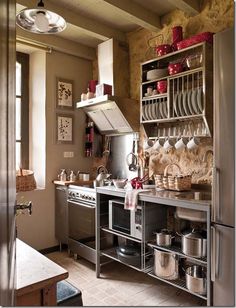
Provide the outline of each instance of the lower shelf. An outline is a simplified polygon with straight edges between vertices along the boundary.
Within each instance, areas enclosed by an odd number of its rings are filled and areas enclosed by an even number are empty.
[[[105,256],[114,260],[121,263],[126,265],[127,266],[136,269],[134,270],[142,271],[142,267],[141,266],[139,267],[134,266],[124,262],[118,259],[117,252],[116,253],[116,249],[114,246],[113,248],[107,249],[100,252],[101,256]]]
[[[207,296],[205,296],[195,293],[191,291],[186,287],[186,283],[184,278],[182,278],[175,280],[169,280],[159,277],[154,274],[154,272],[149,272],[148,275],[159,280],[167,283],[174,286],[187,292],[192,294],[205,300],[207,300]]]

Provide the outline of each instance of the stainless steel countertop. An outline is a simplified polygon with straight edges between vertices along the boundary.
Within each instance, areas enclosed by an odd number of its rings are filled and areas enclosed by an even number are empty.
[[[194,197],[194,190],[189,192],[182,192],[162,190],[159,191],[152,188],[151,190],[140,192],[138,197],[140,201],[156,203],[157,204],[162,204],[179,207],[182,207],[207,211],[210,209],[211,204],[211,200],[198,200],[199,195],[198,193],[195,195],[196,199]],[[105,186],[103,187],[99,187],[95,190],[98,194],[102,194],[125,198],[126,189],[117,189],[113,186]],[[210,195],[208,194],[204,192],[200,192],[200,193]]]

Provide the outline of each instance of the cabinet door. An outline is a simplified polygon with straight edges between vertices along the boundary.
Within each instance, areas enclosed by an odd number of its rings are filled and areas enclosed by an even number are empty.
[[[68,214],[67,193],[67,188],[58,186],[57,188],[56,186],[55,203],[55,233],[56,237],[61,243],[66,244],[68,243]]]
[[[234,306],[234,292],[235,288],[234,273],[234,264],[235,260],[234,249],[234,228],[227,227],[219,225],[214,225],[212,228],[213,235],[212,252],[212,267],[213,293],[213,306]]]

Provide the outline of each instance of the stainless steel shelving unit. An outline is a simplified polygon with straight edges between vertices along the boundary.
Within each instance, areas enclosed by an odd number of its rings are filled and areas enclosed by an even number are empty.
[[[144,272],[154,278],[174,286],[206,301],[209,307],[211,304],[211,265],[210,261],[211,257],[210,252],[211,243],[210,230],[210,202],[200,202],[196,203],[185,200],[184,201],[165,198],[158,198],[153,195],[148,195],[141,194],[139,198],[139,203],[143,208],[142,222],[143,226],[142,233],[142,239],[140,240],[110,229],[106,226],[100,226],[100,202],[104,200],[104,195],[106,198],[109,196],[123,198],[125,193],[120,191],[116,193],[114,189],[109,190],[100,188],[101,192],[97,194],[96,221],[96,276],[99,278],[102,264],[100,259],[105,256],[110,259],[121,263],[136,270]],[[145,232],[145,208],[151,204],[156,204],[156,206],[168,206],[189,208],[206,212],[207,222],[206,221],[207,231],[207,258],[198,258],[190,257],[182,253],[180,246],[176,245],[167,248],[156,245],[152,238],[147,238]],[[169,280],[156,276],[153,271],[153,258],[148,258],[152,253],[152,249],[156,249],[154,248],[164,251],[171,252],[180,256],[192,264],[198,264],[206,267],[207,271],[206,275],[207,277],[207,293],[205,296],[189,291],[186,286],[185,278],[180,277],[180,279],[174,280]],[[118,258],[115,246],[105,250],[100,250],[100,231],[110,233],[135,242],[140,243],[141,255],[141,267],[136,267],[121,261]]]

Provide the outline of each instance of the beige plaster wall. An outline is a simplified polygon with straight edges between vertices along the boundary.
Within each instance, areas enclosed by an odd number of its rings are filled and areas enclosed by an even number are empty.
[[[129,45],[130,59],[130,90],[131,98],[139,100],[141,76],[140,71],[140,63],[156,57],[155,52],[153,47],[163,43],[172,43],[172,27],[179,25],[183,26],[183,31],[184,39],[198,33],[208,31],[216,33],[234,25],[234,0],[228,0],[224,1],[218,0],[203,0],[201,7],[201,13],[193,17],[190,17],[178,9],[162,17],[161,22],[163,26],[162,30],[158,32],[152,32],[145,29],[141,29],[129,33],[127,37]],[[211,178],[212,156],[208,154],[205,162],[203,158],[208,149],[212,149],[212,140],[207,140],[201,140],[201,145],[196,152],[192,153],[188,151],[176,152],[178,151],[170,151],[168,154],[164,152],[158,153],[151,153],[150,162],[150,172],[161,173],[167,164],[173,162],[177,162],[180,166],[183,173],[191,172],[193,175],[193,182],[198,183],[211,183]],[[143,131],[141,126],[141,134],[143,137]]]
[[[82,110],[75,110],[71,112],[62,111],[63,113],[74,114],[74,143],[70,145],[57,145],[55,141],[56,130],[55,132],[56,108],[56,77],[74,80],[74,102],[79,101],[81,93],[87,88],[87,81],[92,78],[92,62],[58,52],[54,52],[46,55],[46,109],[45,113],[46,117],[46,178],[45,189],[37,190],[18,194],[17,199],[33,200],[33,212],[32,216],[24,215],[17,216],[17,225],[18,237],[36,249],[44,249],[58,244],[54,232],[55,223],[54,184],[51,183],[57,176],[61,168],[85,171],[90,171],[91,163],[91,158],[85,158],[83,144],[84,138],[85,116]],[[63,151],[74,151],[74,158],[63,158]],[[40,87],[37,94],[40,95]],[[40,144],[40,140],[37,140],[38,144]]]

